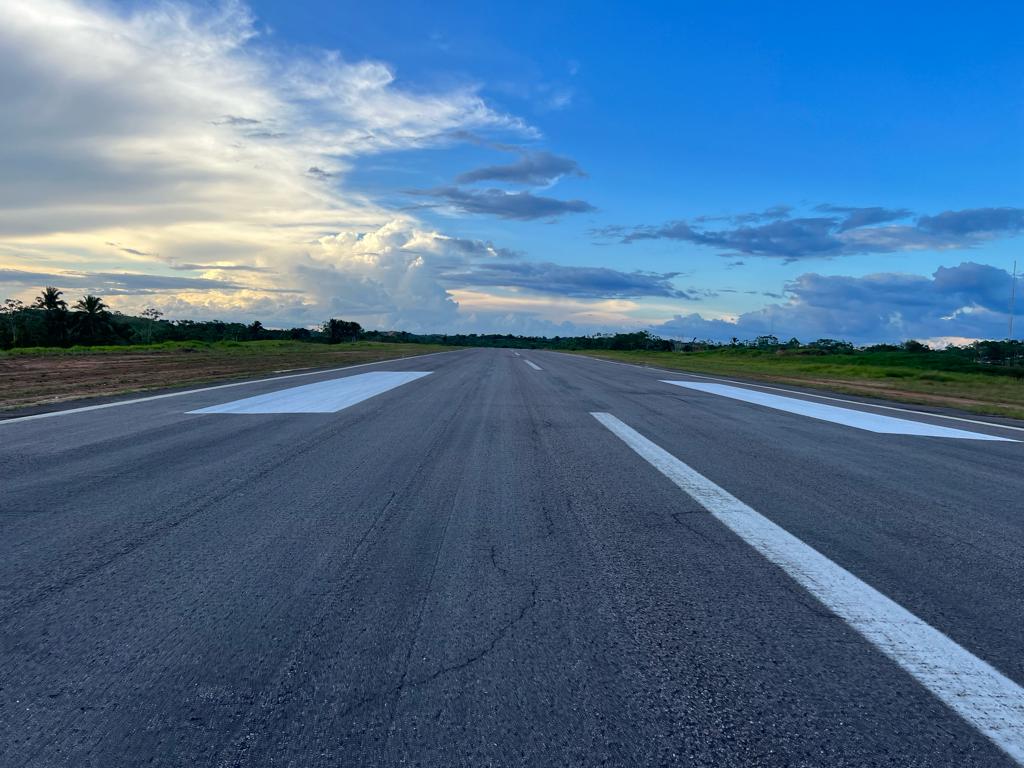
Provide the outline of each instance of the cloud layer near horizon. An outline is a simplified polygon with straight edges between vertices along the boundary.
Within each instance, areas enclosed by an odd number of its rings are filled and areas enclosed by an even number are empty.
[[[899,342],[908,339],[1003,338],[1007,335],[1008,301],[1012,279],[1007,271],[975,262],[964,262],[954,267],[940,267],[930,276],[895,273],[881,273],[861,277],[831,276],[809,273],[801,275],[786,286],[787,301],[740,315],[733,320],[707,319],[697,313],[677,316],[653,328],[659,333],[676,338],[693,338],[726,341],[733,337],[744,339],[771,333],[783,338],[796,336],[803,341],[825,338],[845,339],[856,343]]]

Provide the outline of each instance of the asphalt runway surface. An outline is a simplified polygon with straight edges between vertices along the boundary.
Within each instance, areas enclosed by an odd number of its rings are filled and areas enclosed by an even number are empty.
[[[0,423],[0,766],[349,766],[382,765],[1013,766],[1024,760],[1024,428],[951,419],[548,352],[481,348],[123,401]]]

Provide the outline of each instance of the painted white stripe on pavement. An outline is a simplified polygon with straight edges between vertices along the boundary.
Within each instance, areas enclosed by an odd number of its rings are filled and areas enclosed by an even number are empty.
[[[392,359],[358,364],[323,370],[315,370],[287,375],[245,380],[187,390],[179,391],[117,401],[4,419],[0,418],[0,425],[62,416],[152,401],[203,393],[204,392],[302,377],[343,372],[358,368],[391,363],[413,358],[420,359],[437,355],[453,354],[464,350],[448,351],[406,356]]]
[[[957,429],[814,402],[771,394],[764,392],[721,384],[671,380],[662,380],[664,383],[730,398],[783,411],[877,433],[993,441],[1019,442],[1009,438]]]
[[[544,369],[529,360],[525,360],[523,361],[532,368],[539,371]]]
[[[683,370],[662,368],[623,362],[584,355],[570,355],[578,359],[583,359],[598,362],[637,368],[644,371],[687,376],[716,381],[731,382],[758,389],[785,392],[801,396],[874,408],[894,411],[932,418],[950,420],[1007,430],[1024,432],[1024,427],[1010,425],[938,413],[915,410],[909,408],[879,404],[820,394],[807,391],[803,392],[754,382],[741,382],[716,376],[710,376]],[[557,354],[571,354],[561,352]]]
[[[334,413],[412,381],[427,376],[431,372],[372,372],[299,386],[187,412],[191,414],[272,414],[295,413]]]
[[[878,591],[774,523],[612,415],[593,412],[596,419],[752,547],[786,573],[974,727],[989,738],[1019,764],[1024,765],[1024,689],[985,662]]]

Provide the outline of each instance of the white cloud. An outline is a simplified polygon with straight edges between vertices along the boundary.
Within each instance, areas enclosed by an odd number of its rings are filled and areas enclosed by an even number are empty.
[[[182,265],[246,265],[266,269],[246,274],[246,289],[176,293],[164,303],[204,314],[266,311],[298,321],[357,306],[387,322],[427,313],[442,321],[457,309],[415,250],[424,247],[429,258],[440,259],[444,236],[435,232],[419,243],[420,224],[394,214],[345,186],[345,173],[354,158],[382,151],[408,150],[448,142],[455,131],[501,130],[533,135],[521,120],[492,110],[471,87],[427,94],[403,89],[387,65],[373,61],[348,62],[334,51],[287,57],[257,33],[252,13],[241,3],[228,1],[209,9],[170,1],[125,12],[108,5],[67,0],[0,0],[0,168],[0,267],[23,270],[161,273]],[[237,280],[238,274],[212,268],[192,273],[207,279]],[[283,285],[302,289],[301,298],[270,293]]]
[[[727,340],[734,336],[744,340],[771,332],[783,339],[796,335],[804,341],[825,337],[843,339],[862,344],[903,341],[907,339],[977,339],[1006,337],[1008,322],[1007,303],[1013,276],[1004,270],[975,262],[964,262],[954,267],[938,267],[932,276],[895,273],[880,273],[857,277],[804,273],[786,286],[788,300],[728,319],[709,319],[697,313],[679,315],[653,328],[667,337]]]

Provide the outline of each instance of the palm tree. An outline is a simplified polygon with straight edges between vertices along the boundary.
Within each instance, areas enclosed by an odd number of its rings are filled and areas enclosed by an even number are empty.
[[[67,304],[62,298],[63,291],[51,286],[46,286],[33,304],[34,308],[43,309],[45,313],[46,340],[48,344],[66,345],[68,325],[67,318]]]
[[[75,330],[82,341],[93,342],[108,334],[111,329],[108,307],[99,296],[86,295],[75,303]]]
[[[67,310],[67,304],[61,297],[64,293],[55,287],[47,286],[37,298],[33,306],[51,312],[57,312]]]

